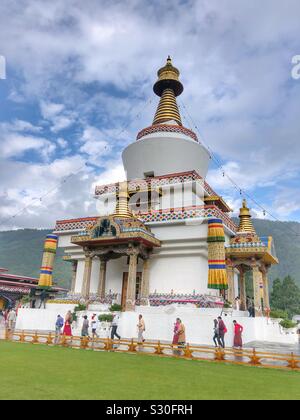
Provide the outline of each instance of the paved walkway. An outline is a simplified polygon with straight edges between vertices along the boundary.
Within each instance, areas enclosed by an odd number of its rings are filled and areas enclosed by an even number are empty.
[[[3,325],[1,323],[0,325],[0,340],[5,339],[5,329]]]
[[[288,344],[273,343],[267,342],[253,341],[255,342],[246,343],[244,346],[245,349],[251,349],[255,348],[257,351],[261,351],[271,353],[289,354],[293,352],[296,355],[300,355],[300,343],[294,345]]]

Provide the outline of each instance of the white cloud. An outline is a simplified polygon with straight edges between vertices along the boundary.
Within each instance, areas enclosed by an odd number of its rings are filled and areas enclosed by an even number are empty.
[[[24,121],[16,120],[12,124],[4,123],[0,124],[0,156],[3,158],[20,158],[27,152],[34,151],[44,159],[48,159],[54,152],[56,148],[55,144],[54,144],[46,138],[38,136],[35,136],[25,133],[30,132],[39,132],[41,128],[35,127],[29,123]]]
[[[46,161],[45,172],[33,163],[36,178],[46,176],[46,183],[51,182],[45,174],[49,172],[55,181],[53,170],[67,165],[72,159],[89,160],[93,165],[104,168],[99,182],[122,175],[119,159],[120,149],[135,139],[138,130],[151,124],[157,99],[151,91],[158,66],[162,65],[168,53],[173,56],[175,65],[180,69],[185,90],[179,101],[183,101],[203,135],[206,142],[224,159],[226,172],[244,188],[253,193],[258,189],[277,189],[292,180],[299,178],[300,130],[299,109],[300,83],[291,80],[291,57],[298,53],[300,3],[296,0],[289,0],[288,4],[271,0],[260,1],[242,2],[238,0],[228,0],[225,7],[220,8],[220,0],[176,1],[167,3],[126,1],[116,2],[91,0],[83,5],[76,0],[46,2],[27,0],[20,9],[18,1],[3,0],[0,5],[0,52],[7,57],[9,68],[13,68],[20,77],[20,82],[10,91],[10,99],[26,108],[39,103],[43,120],[41,126],[49,128],[52,135],[47,137],[41,129],[25,121],[14,122],[14,127],[1,127],[0,148],[8,172],[17,165],[24,166],[24,181],[33,182],[32,174],[26,163],[6,161],[21,158],[26,152],[33,151]],[[96,173],[87,173],[76,180],[83,189],[76,190],[79,200],[78,210],[87,211]],[[232,188],[219,172],[212,168],[208,181],[226,195],[231,195]],[[56,196],[58,214],[68,216],[74,203],[71,193],[67,189],[64,196]],[[12,197],[13,205],[23,204],[22,192],[7,190],[7,201]],[[143,109],[142,116],[135,118],[146,98],[153,98],[152,105]],[[286,211],[280,203],[274,207],[285,217]],[[59,161],[54,153],[58,148],[65,157]],[[66,129],[72,130],[72,138],[68,138],[61,132]],[[6,176],[1,182],[6,189],[9,182]],[[266,205],[271,205],[273,198],[265,197]],[[58,138],[54,142],[48,139],[56,134]],[[22,183],[21,191],[26,190],[26,185]],[[128,124],[127,128],[119,135],[122,128]]]
[[[42,101],[40,105],[41,107],[41,113],[43,117],[51,123],[51,132],[55,133],[68,128],[75,123],[76,116],[73,112],[66,110],[64,104],[53,103]]]

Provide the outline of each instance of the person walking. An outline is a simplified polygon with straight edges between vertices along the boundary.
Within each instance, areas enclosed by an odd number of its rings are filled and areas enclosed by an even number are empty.
[[[88,318],[86,315],[82,318],[84,319],[82,327],[81,336],[84,337],[89,337],[89,323]]]
[[[240,311],[241,307],[241,301],[239,295],[237,298],[236,296],[235,303],[235,307],[236,311]]]
[[[43,308],[42,307],[42,305],[44,309],[46,309],[46,305],[48,296],[48,294],[46,290],[42,290],[42,292],[40,296],[40,304],[39,309]]]
[[[59,314],[56,321],[55,330],[56,331],[55,338],[55,344],[58,344],[60,340],[60,336],[62,335],[62,329],[64,325],[64,321],[62,317]]]
[[[117,331],[119,323],[120,317],[118,313],[115,313],[113,317],[111,328],[111,339],[114,340],[115,335],[118,339],[119,340],[121,339],[120,335],[117,332]]]
[[[15,309],[13,309],[9,312],[7,320],[8,322],[8,330],[10,331],[14,331],[16,323],[17,315]]]
[[[145,323],[142,315],[140,313],[139,318],[139,320],[137,325],[138,331],[138,343],[144,343],[145,341],[143,335],[145,331]]]
[[[93,340],[95,337],[99,338],[99,335],[97,333],[98,326],[99,324],[96,314],[93,314],[91,321],[92,335]]]
[[[220,347],[223,347],[221,348],[225,349],[225,334],[227,333],[227,329],[225,324],[222,318],[223,317],[218,317],[218,325],[219,335],[219,339],[218,339]]]
[[[72,327],[73,317],[71,311],[68,311],[67,315],[66,315],[64,328],[63,333],[64,336],[72,337]]]
[[[233,347],[236,348],[242,349],[243,347],[242,332],[243,334],[244,329],[242,325],[238,324],[236,320],[234,322],[233,320],[234,328],[234,343]]]
[[[181,320],[181,319],[178,318],[179,323],[178,336],[178,347],[180,348],[184,348],[186,344],[186,332],[185,327]]]
[[[217,319],[215,319],[214,322],[214,335],[213,340],[216,348],[219,347],[219,324]]]
[[[172,344],[174,345],[178,345],[179,335],[180,324],[180,320],[181,319],[177,318],[175,323],[174,326],[174,331]]]

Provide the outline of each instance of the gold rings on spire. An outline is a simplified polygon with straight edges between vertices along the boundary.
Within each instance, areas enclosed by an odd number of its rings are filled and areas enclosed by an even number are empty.
[[[178,125],[182,126],[182,123],[174,92],[172,89],[165,89],[160,100],[156,113],[154,118],[153,125],[167,122],[168,121],[175,121]]]
[[[173,121],[182,127],[182,123],[176,99],[183,91],[183,86],[179,80],[180,73],[178,69],[173,66],[171,59],[169,55],[166,65],[158,70],[158,79],[153,88],[154,92],[161,97],[154,119],[153,124],[154,125]]]
[[[251,216],[249,208],[248,209],[246,200],[243,200],[243,206],[240,210],[240,216],[239,214],[240,222],[238,231],[240,232],[251,233],[255,233],[255,231],[251,218]]]
[[[114,212],[113,216],[120,217],[129,218],[133,217],[133,215],[129,207],[129,200],[128,183],[126,182],[123,182],[119,183],[119,190],[117,194],[117,200],[115,214]]]

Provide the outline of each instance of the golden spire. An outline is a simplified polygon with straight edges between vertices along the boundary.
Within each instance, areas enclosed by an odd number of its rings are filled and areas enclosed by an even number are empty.
[[[174,120],[178,125],[182,125],[182,123],[174,92],[172,89],[165,89],[163,93],[156,112],[154,119],[153,124],[158,124]]]
[[[255,233],[255,230],[251,220],[251,216],[249,208],[247,207],[247,203],[245,199],[243,201],[243,206],[240,210],[240,216],[239,214],[240,222],[238,232],[251,233]]]
[[[172,61],[169,55],[166,65],[160,69],[157,74],[158,75],[158,79],[153,88],[154,92],[161,97],[159,105],[154,118],[153,124],[159,124],[170,121],[175,121],[178,125],[182,125],[181,119],[176,99],[183,91],[183,86],[179,80],[179,76],[180,74],[179,70],[172,65]]]
[[[124,182],[119,183],[119,190],[117,194],[117,200],[115,213],[112,215],[118,217],[130,218],[134,217],[129,207],[129,199],[128,186],[126,181]]]

